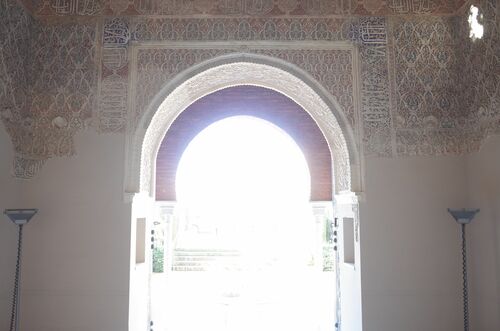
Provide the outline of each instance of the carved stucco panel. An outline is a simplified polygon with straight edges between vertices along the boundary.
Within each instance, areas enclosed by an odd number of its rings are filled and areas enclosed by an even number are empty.
[[[34,139],[27,153],[38,158],[49,158],[55,156],[65,156],[73,154],[72,138],[76,131],[88,128],[92,125],[93,112],[96,108],[98,79],[95,60],[96,34],[96,24],[68,24],[67,25],[49,26],[38,25],[34,31],[32,52],[33,58],[30,71],[32,77],[30,115],[33,121],[32,128]],[[53,122],[56,118],[61,119],[57,122]]]
[[[86,16],[141,15],[171,15],[182,16],[205,15],[250,16],[267,16],[271,15],[280,16],[315,15],[324,16],[328,15],[369,14],[413,15],[446,14],[454,13],[463,4],[464,0],[332,0],[263,0],[259,1],[249,0],[117,0],[89,0],[85,1],[71,0],[23,0],[25,4],[39,16]]]
[[[393,126],[393,115],[391,111],[390,87],[388,69],[387,22],[385,17],[362,17],[351,22],[346,27],[345,35],[359,46],[361,74],[361,95],[359,96],[361,104],[361,123],[363,132],[362,139],[365,156],[392,156],[395,150]]]
[[[230,49],[223,47],[204,57],[186,53],[177,68],[162,69],[156,78],[159,82],[171,79],[187,67],[213,57],[240,51],[271,56],[292,63],[306,71],[333,95],[359,137],[366,156],[461,154],[476,150],[488,134],[500,133],[500,81],[498,48],[500,32],[498,2],[494,0],[483,0],[476,2],[484,18],[485,34],[482,40],[471,41],[468,37],[467,14],[460,12],[458,17],[439,17],[434,14],[455,12],[464,2],[441,0],[369,0],[337,1],[267,0],[259,7],[255,1],[186,1],[168,1],[168,8],[155,1],[92,0],[83,2],[74,0],[27,0],[28,8],[35,9],[44,22],[33,20],[15,0],[1,0],[0,5],[0,34],[6,38],[0,38],[0,116],[12,139],[18,158],[25,160],[41,160],[56,156],[73,155],[73,134],[96,124],[100,132],[124,132],[129,122],[134,126],[141,114],[129,92],[135,89],[131,84],[130,40],[134,43],[155,42],[169,44],[173,41],[180,42],[222,41],[246,43],[266,41],[301,42],[320,40],[331,42],[347,40],[357,45],[360,57],[359,94],[351,91],[348,78],[342,78],[342,71],[349,71],[339,56],[331,61],[317,49],[304,57],[301,50],[263,49],[256,48]],[[56,19],[56,16],[107,16],[100,19],[104,27],[102,35],[98,35],[98,24],[90,20],[69,22],[68,18]],[[38,168],[16,161],[20,170],[24,165],[27,174]],[[177,17],[137,15],[151,13],[169,15],[175,9]],[[369,14],[390,15],[385,17],[356,16]],[[137,114],[127,118],[131,110]]]
[[[23,12],[23,8],[15,8],[16,3],[12,2],[0,12],[7,15],[6,19],[0,18],[1,29],[10,29],[2,43],[0,61],[2,73],[0,77],[0,95],[1,117],[12,139],[16,156],[14,163],[14,176],[22,178],[31,178],[41,167],[46,159],[56,156],[65,156],[74,154],[73,137],[76,131],[89,127],[96,104],[97,78],[95,62],[96,24],[68,24],[47,26],[31,20]]]
[[[115,18],[104,22],[101,56],[100,83],[97,117],[98,117],[98,130],[102,132],[124,132],[127,124],[129,78],[129,51],[128,46],[130,38],[130,33],[128,21],[120,18]]]
[[[277,41],[294,40],[342,40],[342,25],[350,18],[324,18],[320,17],[280,18],[237,18],[227,17],[195,19],[163,18],[149,18],[139,17],[131,20],[131,39],[138,42],[169,40],[182,41],[193,40],[200,41],[245,40],[273,40]]]
[[[321,49],[290,49],[276,44],[268,48],[260,48],[256,46],[244,46],[246,52],[274,57],[296,65],[306,71],[330,92],[340,104],[343,114],[348,118],[350,126],[356,129],[358,124],[358,115],[355,109],[354,96],[355,92],[353,66],[353,55],[351,50]],[[238,48],[225,46],[214,47],[206,44],[206,48],[173,48],[161,48],[141,49],[137,55],[137,76],[135,102],[135,116],[136,122],[150,101],[163,86],[171,79],[184,70],[201,62],[221,55],[238,52]]]
[[[324,51],[322,55],[314,52],[307,53],[300,49],[293,56],[290,51],[284,51],[279,47],[269,47],[265,53],[295,64],[307,71],[331,91],[341,103],[354,129],[363,128],[357,134],[364,136],[365,153],[370,156],[392,156],[394,142],[392,128],[392,117],[390,113],[389,80],[387,69],[387,43],[386,20],[380,16],[370,18],[301,18],[285,19],[279,18],[249,19],[248,32],[239,32],[241,20],[230,18],[189,19],[145,18],[133,19],[130,25],[132,40],[139,43],[160,43],[170,44],[174,41],[197,40],[195,41],[232,40],[242,43],[239,38],[243,35],[251,36],[251,40],[244,43],[252,44],[252,40],[264,40],[271,44],[287,40],[292,46],[300,40],[347,40],[359,46],[361,56],[360,77],[362,91],[358,94],[354,94],[347,88],[346,79],[337,80],[341,75],[333,74],[339,70],[328,68],[342,66],[342,58],[336,57],[335,52]],[[186,62],[197,62],[197,51],[192,50],[188,53],[177,51],[178,62],[182,65]],[[263,52],[252,47],[245,47],[253,52]],[[353,109],[357,107],[361,114],[357,120],[358,114]]]
[[[476,3],[482,17],[481,21],[484,25],[484,34],[481,39],[471,40],[469,33],[468,12],[454,19],[457,42],[458,64],[461,74],[468,78],[459,81],[459,101],[465,112],[462,121],[465,125],[476,128],[482,131],[485,137],[499,132],[500,114],[500,6],[496,0],[484,0]]]
[[[402,156],[411,155],[441,155],[464,154],[478,148],[483,135],[471,121],[467,120],[469,112],[464,103],[460,101],[461,93],[460,82],[464,80],[459,60],[460,52],[457,53],[457,41],[454,35],[456,27],[453,19],[429,17],[425,19],[410,19],[393,18],[390,22],[391,56],[389,64],[391,71],[391,92],[393,96],[392,109],[394,116],[394,126],[397,154]]]

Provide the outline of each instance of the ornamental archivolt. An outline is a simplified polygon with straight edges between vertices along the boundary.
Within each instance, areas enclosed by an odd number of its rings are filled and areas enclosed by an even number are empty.
[[[349,150],[344,133],[333,112],[340,116],[338,103],[335,109],[331,109],[317,92],[302,80],[290,73],[272,66],[264,64],[253,63],[248,59],[252,55],[245,55],[248,61],[223,64],[212,67],[197,74],[181,83],[170,92],[160,92],[156,99],[167,93],[164,99],[156,109],[153,103],[140,122],[134,137],[134,155],[132,161],[140,161],[136,168],[132,167],[128,175],[135,176],[140,172],[139,186],[134,189],[133,178],[129,178],[129,183],[128,187],[130,191],[152,192],[153,178],[153,166],[157,151],[165,133],[175,118],[193,102],[206,95],[229,86],[248,85],[254,85],[272,89],[284,94],[296,102],[310,114],[323,132],[329,144],[333,157],[333,161],[335,181],[335,193],[351,191],[351,183],[350,154],[357,154],[355,150]],[[350,142],[350,147],[356,146],[356,142]]]

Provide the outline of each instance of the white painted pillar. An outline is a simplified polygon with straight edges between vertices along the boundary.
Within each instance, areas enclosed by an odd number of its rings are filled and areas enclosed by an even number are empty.
[[[337,247],[339,254],[338,268],[339,286],[337,295],[340,297],[340,316],[338,330],[343,331],[363,331],[362,320],[361,281],[360,242],[358,203],[358,197],[353,194],[342,194],[335,197],[335,203],[334,214],[338,224],[337,231]]]
[[[152,237],[151,232],[154,213],[154,200],[146,193],[141,193],[128,196],[132,206],[132,213],[130,247],[130,268],[129,291],[129,331],[140,331],[149,330],[150,326],[150,282],[152,266]]]

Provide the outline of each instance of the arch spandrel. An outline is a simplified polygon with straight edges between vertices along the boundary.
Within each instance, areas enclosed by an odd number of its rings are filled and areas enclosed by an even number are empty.
[[[304,71],[293,65],[277,59],[253,54],[232,54],[213,59],[192,67],[171,80],[156,96],[142,117],[134,133],[130,134],[128,138],[125,191],[130,192],[148,192],[154,196],[154,171],[156,155],[166,132],[177,116],[195,101],[204,96],[227,87],[243,85],[254,85],[274,90],[288,96],[309,113],[323,133],[330,147],[333,160],[334,193],[351,192],[360,192],[362,189],[360,173],[352,173],[361,171],[358,144],[354,137],[353,131],[335,99],[318,83]]]

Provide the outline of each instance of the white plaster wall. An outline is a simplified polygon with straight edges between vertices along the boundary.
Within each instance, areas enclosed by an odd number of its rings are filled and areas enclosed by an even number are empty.
[[[28,207],[19,203],[20,194],[19,181],[12,178],[11,173],[13,155],[13,151],[11,141],[2,124],[0,124],[0,330],[8,330],[10,319],[10,307],[14,277],[17,239],[17,227],[10,222],[3,214],[3,210],[7,208],[26,208]]]
[[[467,229],[470,296],[471,329],[481,331],[495,331],[500,330],[500,213],[500,135],[488,139],[480,151],[466,157],[467,182],[468,186],[468,207],[482,209]]]
[[[50,159],[36,178],[24,184],[22,188],[23,202],[29,206],[39,208],[39,213],[26,229],[25,238],[22,303],[22,331],[80,330],[85,331],[127,331],[128,317],[128,297],[130,222],[130,206],[124,203],[122,190],[124,150],[124,137],[120,135],[103,135],[87,132],[76,137],[76,148],[78,153],[75,157]]]
[[[368,159],[366,163],[366,192],[365,201],[360,203],[363,319],[364,331],[454,331],[461,329],[460,270],[458,228],[448,213],[446,208],[463,206],[465,202],[465,170],[463,157],[410,157],[398,159]]]
[[[470,229],[471,267],[471,308],[473,330],[498,330],[498,294],[499,238],[499,153],[500,139],[489,140],[482,152],[466,157],[454,157],[386,159],[368,159],[366,163],[366,198],[360,205],[363,302],[363,324],[366,331],[454,331],[461,329],[462,317],[461,313],[459,229],[446,211],[447,207],[473,206],[482,208],[477,220]],[[26,228],[23,272],[22,331],[85,330],[127,331],[128,313],[129,251],[131,208],[122,201],[124,137],[119,135],[103,135],[87,132],[76,138],[78,156],[49,160],[37,178],[31,181],[17,181],[9,177],[12,155],[10,143],[5,132],[0,130],[0,207],[36,207],[41,211]],[[0,224],[0,329],[7,329],[11,282],[15,252],[15,228],[3,220]],[[471,194],[467,194],[468,184]]]

